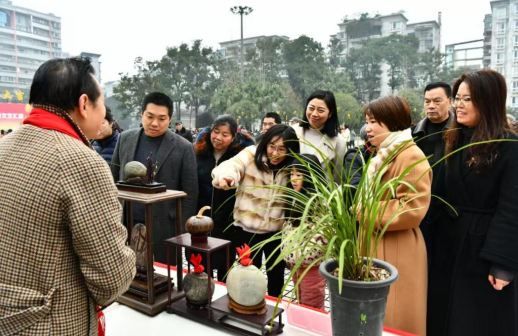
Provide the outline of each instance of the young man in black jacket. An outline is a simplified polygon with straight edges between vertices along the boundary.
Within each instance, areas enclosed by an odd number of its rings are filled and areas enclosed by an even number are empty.
[[[191,131],[183,127],[182,121],[176,121],[175,124],[176,129],[175,133],[181,136],[191,143],[193,143],[193,139]]]

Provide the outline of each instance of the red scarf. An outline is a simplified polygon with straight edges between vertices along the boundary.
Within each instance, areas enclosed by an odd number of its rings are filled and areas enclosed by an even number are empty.
[[[70,123],[64,119],[55,114],[39,108],[34,108],[31,112],[28,117],[23,120],[23,124],[31,125],[45,129],[50,130],[54,130],[68,135],[82,142],[82,139]]]

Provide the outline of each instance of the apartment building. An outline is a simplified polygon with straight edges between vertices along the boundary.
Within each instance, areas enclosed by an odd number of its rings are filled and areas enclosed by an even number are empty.
[[[239,62],[240,49],[241,47],[241,39],[236,39],[238,40],[233,40],[224,42],[220,42],[220,48],[218,51],[224,60],[234,59]],[[286,36],[281,36],[277,35],[267,36],[262,35],[243,39],[243,46],[245,56],[247,51],[245,50],[255,48],[258,41],[266,39],[279,40],[283,40],[287,41],[290,39]]]
[[[485,26],[489,31],[485,32],[485,36],[490,38],[489,48],[489,54],[486,54],[488,60],[490,58],[489,67],[501,73],[505,76],[508,90],[507,99],[507,105],[518,109],[518,0],[501,0],[491,2],[491,15],[486,15]]]
[[[445,48],[445,66],[450,69],[467,68],[471,70],[478,70],[484,68],[484,54],[485,50],[484,45],[484,38],[479,40],[475,40],[446,45]]]
[[[46,14],[13,5],[12,1],[0,0],[0,93],[5,101],[27,101],[22,96],[27,95],[35,72],[41,64],[52,58],[62,57],[61,32],[61,18],[52,14]]]
[[[338,24],[340,30],[337,34],[332,35],[340,40],[344,48],[340,56],[341,60],[344,61],[351,49],[359,47],[364,40],[383,37],[395,34],[415,36],[419,41],[419,52],[424,52],[431,49],[440,50],[441,46],[441,12],[438,16],[438,21],[429,21],[413,23],[409,24],[407,18],[401,10],[399,12],[387,15],[377,15],[371,18],[362,18],[359,20],[346,20]],[[388,66],[382,63],[381,68],[382,72],[380,81],[379,96],[385,96],[391,93],[388,83]],[[355,25],[353,29],[348,28],[351,24]]]

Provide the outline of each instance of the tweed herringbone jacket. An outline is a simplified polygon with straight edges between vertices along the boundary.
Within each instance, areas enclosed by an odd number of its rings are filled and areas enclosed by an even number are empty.
[[[127,232],[121,223],[121,207],[117,198],[117,193],[107,164],[96,152],[77,140],[65,134],[28,125],[24,125],[0,141],[0,335],[97,335],[97,323],[95,305],[107,305],[127,289],[135,274],[135,255],[125,244]]]

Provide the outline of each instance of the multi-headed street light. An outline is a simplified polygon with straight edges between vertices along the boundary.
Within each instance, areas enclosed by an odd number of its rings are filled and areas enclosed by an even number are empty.
[[[246,6],[235,6],[230,8],[230,11],[234,14],[236,14],[240,15],[241,19],[241,41],[240,62],[240,79],[242,83],[244,80],[244,74],[243,70],[244,62],[244,57],[243,36],[243,15],[248,15],[252,13],[253,12],[253,8]]]

